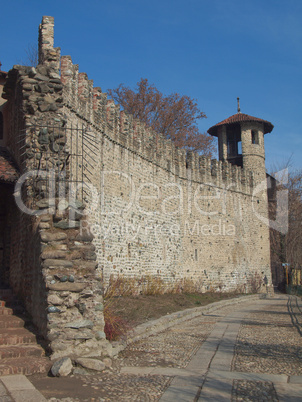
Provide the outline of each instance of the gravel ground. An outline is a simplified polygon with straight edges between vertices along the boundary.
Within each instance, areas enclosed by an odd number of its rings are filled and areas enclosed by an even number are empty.
[[[143,375],[121,374],[120,369],[124,366],[185,368],[194,354],[214,328],[215,323],[222,317],[242,306],[228,306],[180,324],[160,333],[129,345],[113,362],[112,368],[99,374],[75,376],[69,378],[70,384],[67,392],[66,388],[60,393],[50,385],[46,393],[46,386],[40,383],[40,390],[44,389],[44,394],[50,402],[59,402],[148,401],[158,401],[171,382],[173,377],[161,375]],[[301,363],[302,353],[302,339],[296,327],[293,326],[286,303],[286,298],[280,299],[276,298],[263,309],[251,313],[239,330],[232,367],[232,371],[275,374],[302,375],[302,367]],[[264,381],[233,380],[232,401],[279,401],[273,383]],[[54,384],[58,384],[58,379],[54,379]],[[62,379],[62,384],[66,384],[66,380]]]
[[[83,386],[96,391],[97,396],[85,398],[86,397],[76,398],[52,398],[48,399],[48,402],[99,402],[131,401],[139,402],[158,401],[160,397],[170,382],[170,378],[163,376],[147,376],[125,375],[121,375],[106,372],[99,376],[87,376],[85,377]],[[89,390],[86,394],[90,394]]]
[[[302,366],[301,362],[302,356],[302,339],[299,333],[292,323],[285,301],[276,300],[274,304],[257,312],[251,314],[248,318],[248,322],[241,326],[238,336],[235,354],[232,366],[232,371],[294,375],[302,375]]]
[[[156,335],[129,345],[124,351],[120,353],[118,362],[121,366],[152,367],[165,367],[182,368],[186,367],[191,357],[197,350],[212,330],[215,324],[214,322],[198,322],[194,321],[184,327],[184,325],[175,327]]]
[[[278,402],[278,399],[273,383],[269,382],[254,381],[234,380],[231,401],[232,402],[247,401],[245,402],[256,401],[269,401]]]
[[[121,367],[126,366],[147,367],[162,367],[185,368],[188,364],[195,353],[212,331],[216,322],[222,317],[234,310],[234,307],[228,306],[219,309],[215,312],[204,315],[174,326],[162,332],[128,345],[126,349],[120,353],[116,365],[117,370]]]

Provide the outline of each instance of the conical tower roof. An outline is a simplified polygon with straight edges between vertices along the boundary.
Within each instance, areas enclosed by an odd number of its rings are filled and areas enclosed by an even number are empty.
[[[243,122],[256,122],[263,123],[264,125],[264,134],[269,133],[272,131],[274,126],[268,121],[255,117],[245,114],[239,112],[222,121],[211,127],[208,131],[209,134],[213,136],[218,136],[218,127],[225,125],[229,125],[236,124]]]

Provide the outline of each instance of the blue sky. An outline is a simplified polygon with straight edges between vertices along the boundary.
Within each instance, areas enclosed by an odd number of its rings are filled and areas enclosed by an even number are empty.
[[[282,167],[290,157],[294,168],[302,169],[302,22],[302,0],[176,0],[94,0],[28,1],[15,0],[1,4],[0,45],[0,58],[4,72],[26,58],[26,48],[37,43],[39,24],[43,15],[55,16],[55,46],[60,46],[62,55],[70,55],[74,63],[79,64],[79,71],[87,73],[94,83],[105,91],[122,83],[132,87],[141,77],[146,78],[165,94],[175,92],[195,98],[207,117],[200,122],[200,130],[205,131],[213,125],[235,113],[237,109],[236,97],[240,96],[241,112],[271,121],[275,127],[272,133],[266,135],[266,149],[267,167],[270,171],[272,166]]]

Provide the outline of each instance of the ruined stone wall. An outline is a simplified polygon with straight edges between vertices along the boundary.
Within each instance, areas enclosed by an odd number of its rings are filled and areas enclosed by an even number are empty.
[[[79,229],[81,220],[85,220],[82,202],[69,192],[70,166],[69,168],[70,145],[66,128],[67,121],[62,112],[62,84],[58,75],[59,57],[59,50],[50,47],[47,37],[53,30],[53,18],[44,16],[40,31],[40,63],[37,68],[20,66],[16,66],[9,72],[3,95],[8,101],[10,120],[8,146],[19,167],[22,176],[15,189],[15,199],[17,204],[13,217],[11,242],[10,275],[10,284],[13,290],[23,301],[35,324],[49,342],[53,359],[63,356],[96,356],[110,354],[111,347],[105,339],[103,311],[103,292],[101,280],[96,270],[97,263],[91,236],[81,234]]]

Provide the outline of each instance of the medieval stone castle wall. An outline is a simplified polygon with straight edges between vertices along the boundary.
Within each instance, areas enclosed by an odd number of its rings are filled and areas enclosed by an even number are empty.
[[[19,167],[20,174],[30,174],[15,191],[15,200],[24,200],[24,207],[13,206],[10,212],[12,227],[10,254],[9,284],[24,302],[40,332],[49,341],[53,358],[69,355],[93,356],[111,352],[104,333],[103,292],[111,277],[132,278],[136,284],[135,290],[139,292],[146,278],[156,278],[166,289],[180,287],[187,281],[198,291],[217,290],[227,291],[238,289],[249,291],[256,276],[268,278],[271,283],[269,241],[269,230],[265,220],[268,214],[264,160],[263,131],[259,125],[259,154],[245,158],[242,168],[177,148],[173,143],[124,112],[83,73],[73,64],[70,56],[60,57],[60,49],[53,47],[53,17],[43,17],[39,40],[39,65],[35,68],[16,65],[9,71],[3,94],[6,100],[5,129],[6,145]],[[55,178],[54,193],[48,180],[50,176]],[[243,134],[248,138],[251,128],[247,125]],[[22,207],[38,212],[31,215]]]
[[[267,201],[263,193],[254,195],[253,177],[262,167],[255,166],[255,171],[233,166],[227,162],[212,160],[191,152],[176,148],[172,142],[153,132],[137,120],[125,113],[98,88],[93,87],[93,83],[85,73],[79,73],[78,66],[73,64],[70,56],[61,56],[61,80],[64,85],[63,96],[63,112],[70,126],[86,128],[83,143],[92,150],[83,167],[86,180],[96,191],[95,203],[91,205],[92,192],[89,190],[89,228],[93,232],[100,272],[107,284],[111,276],[142,277],[148,275],[159,277],[168,285],[185,278],[193,281],[199,290],[215,289],[232,290],[239,286],[248,287],[255,273],[270,278],[269,243],[268,228],[255,216],[254,209],[267,216]],[[260,172],[265,178],[265,170]]]

